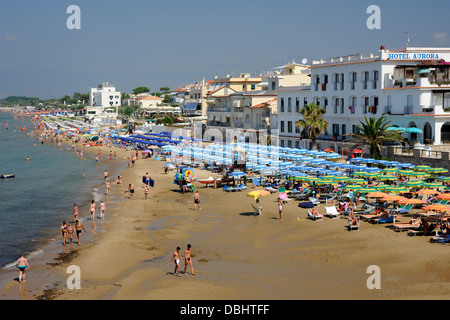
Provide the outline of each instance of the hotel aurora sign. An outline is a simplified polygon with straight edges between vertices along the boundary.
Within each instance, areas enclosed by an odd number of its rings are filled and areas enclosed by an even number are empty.
[[[438,60],[442,59],[441,54],[437,53],[388,53],[388,60]]]

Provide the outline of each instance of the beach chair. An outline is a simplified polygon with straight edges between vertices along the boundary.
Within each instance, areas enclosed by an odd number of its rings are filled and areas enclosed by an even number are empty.
[[[254,211],[255,216],[256,215],[262,215],[262,206],[259,206],[257,207],[252,204],[251,205]]]
[[[412,205],[410,204],[407,205],[403,207],[401,207],[395,210],[399,213],[400,213],[404,214],[409,213],[410,209],[411,211]]]
[[[317,198],[313,197],[309,197],[309,201],[315,205],[315,206],[320,204],[320,202]]]
[[[360,224],[360,219],[358,219],[358,223],[355,225],[350,224],[348,227],[348,230],[351,231],[355,230],[355,231],[359,230]]]
[[[381,223],[394,223],[395,221],[395,215],[392,215],[387,218],[383,218],[375,219],[373,221],[378,224]]]
[[[311,210],[307,210],[308,214],[308,218],[309,216],[312,220],[316,221],[320,221],[323,220],[323,215],[319,213],[318,212],[314,214]]]
[[[421,224],[421,220],[419,219],[411,219],[409,223],[401,223],[393,224],[392,227],[396,232],[401,232],[404,230],[416,230],[420,228]]]
[[[332,218],[338,218],[336,217],[340,214],[337,210],[335,206],[331,206],[333,207],[325,207],[328,217],[329,215]]]

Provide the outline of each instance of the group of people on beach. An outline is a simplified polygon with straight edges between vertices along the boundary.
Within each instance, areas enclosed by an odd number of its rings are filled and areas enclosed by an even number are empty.
[[[175,263],[175,268],[173,274],[175,276],[181,277],[180,276],[180,270],[181,268],[180,264],[182,259],[180,251],[182,249],[179,247],[177,247],[173,254],[170,264]],[[188,264],[190,267],[192,276],[193,275],[195,275],[193,268],[192,260],[191,255],[191,246],[192,245],[188,244],[186,249],[184,252],[184,258],[185,266],[184,271],[185,277],[187,274],[187,270]]]

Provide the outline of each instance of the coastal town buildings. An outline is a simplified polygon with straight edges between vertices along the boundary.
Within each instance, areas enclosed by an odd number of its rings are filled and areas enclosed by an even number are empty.
[[[450,84],[449,80],[450,48],[412,48],[389,50],[382,46],[377,54],[364,55],[358,54],[311,61],[311,85],[285,87],[277,89],[278,99],[278,127],[280,131],[280,145],[310,147],[309,140],[302,140],[300,131],[293,128],[301,116],[296,110],[304,105],[313,102],[327,111],[323,118],[329,123],[329,129],[318,137],[318,146],[322,148],[332,147],[340,150],[346,140],[349,140],[348,133],[357,132],[358,126],[366,117],[377,117],[386,116],[393,126],[408,128],[417,127],[419,133],[405,133],[405,139],[425,144],[439,145],[446,141],[450,141]]]

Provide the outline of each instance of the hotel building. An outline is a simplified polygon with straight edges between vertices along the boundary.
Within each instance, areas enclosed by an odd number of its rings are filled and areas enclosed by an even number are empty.
[[[336,57],[311,62],[311,85],[277,88],[278,100],[278,127],[280,131],[280,145],[310,147],[309,140],[300,140],[300,131],[295,129],[295,123],[301,116],[297,111],[301,106],[313,102],[325,108],[327,112],[323,117],[329,124],[328,130],[319,136],[317,142],[319,147],[323,149],[329,147],[340,149],[339,143],[349,138],[346,134],[359,131],[357,127],[363,121],[365,116],[378,118],[384,115],[394,126],[419,128],[423,133],[404,134],[405,138],[425,144],[439,145],[450,140],[450,83],[449,79],[450,57],[450,48],[410,48],[395,50],[387,50],[382,46],[378,53],[365,56],[361,54]]]

